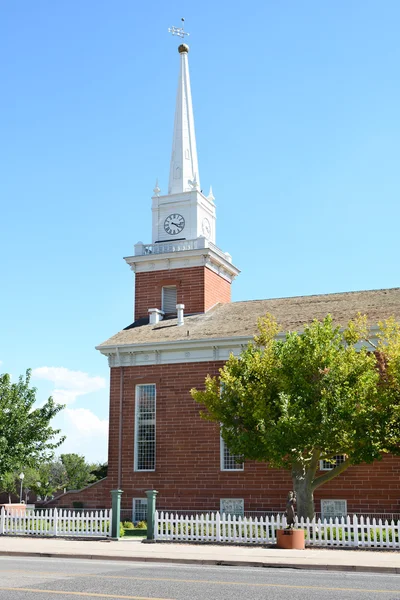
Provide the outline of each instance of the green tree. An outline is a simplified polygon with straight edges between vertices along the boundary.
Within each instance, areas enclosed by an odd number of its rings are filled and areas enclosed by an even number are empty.
[[[94,463],[90,465],[91,471],[95,479],[93,480],[97,481],[107,477],[108,469],[108,463],[106,462],[104,463]]]
[[[48,476],[47,481],[54,490],[48,493],[52,494],[57,490],[62,490],[67,487],[68,482],[67,473],[66,469],[62,462],[60,458],[56,459],[47,465],[48,472]]]
[[[53,461],[49,463],[41,463],[35,471],[35,475],[33,478],[33,484],[31,484],[31,488],[37,496],[41,496],[42,500],[46,500],[57,491],[63,488],[63,483],[58,474],[64,472],[62,465],[58,468],[54,468],[55,463],[57,466],[60,461]]]
[[[25,377],[20,376],[18,383],[12,383],[8,374],[0,375],[0,479],[6,472],[11,472],[22,467],[33,466],[45,460],[50,460],[54,450],[66,439],[59,435],[61,430],[52,428],[50,424],[53,419],[64,406],[55,403],[51,397],[42,405],[36,408],[34,407],[36,400],[36,389],[30,387],[30,370],[27,370]]]
[[[11,498],[13,494],[17,495],[18,491],[17,490],[17,476],[16,472],[7,472],[2,475],[0,482],[0,490],[8,494],[9,502],[10,504],[12,500]]]
[[[86,462],[85,457],[74,453],[62,454],[60,457],[61,462],[65,470],[66,476],[66,486],[68,490],[79,490],[95,480],[95,476],[91,473],[92,466]]]
[[[23,490],[24,499],[27,504],[29,500],[31,492],[45,500],[59,488],[58,485],[53,482],[51,478],[51,463],[44,463],[36,467],[28,467],[24,469]]]
[[[25,503],[28,503],[30,493],[33,492],[36,494],[40,494],[39,490],[40,486],[40,474],[38,468],[30,467],[26,467],[28,468],[23,469],[24,477],[22,486],[24,499],[25,499]]]
[[[366,317],[360,315],[343,330],[334,326],[329,315],[322,321],[315,320],[300,333],[287,333],[284,340],[275,339],[280,329],[272,316],[268,315],[259,322],[260,333],[239,357],[231,356],[220,372],[220,377],[206,377],[205,391],[191,390],[193,398],[206,408],[200,412],[204,418],[221,425],[221,435],[231,452],[252,460],[269,462],[270,466],[290,470],[297,497],[298,516],[313,518],[314,514],[313,496],[315,489],[336,477],[351,465],[370,463],[381,458],[384,453],[400,454],[400,326],[393,318],[379,324],[378,342],[375,347],[368,338],[369,330]],[[333,461],[336,455],[346,455],[345,461],[323,474],[319,474],[319,460]]]

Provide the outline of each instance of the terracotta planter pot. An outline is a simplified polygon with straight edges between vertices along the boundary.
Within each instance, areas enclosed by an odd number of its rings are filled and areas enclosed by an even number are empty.
[[[305,550],[305,533],[303,529],[282,529],[277,531],[277,544],[278,548],[285,549],[298,549]]]

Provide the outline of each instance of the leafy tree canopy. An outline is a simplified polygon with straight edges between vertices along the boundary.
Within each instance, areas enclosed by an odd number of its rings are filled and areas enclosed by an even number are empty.
[[[36,389],[30,387],[30,370],[27,370],[25,377],[20,376],[18,383],[12,383],[8,374],[0,375],[0,478],[6,473],[28,466],[34,466],[42,461],[51,459],[54,450],[66,439],[60,435],[60,430],[51,428],[51,421],[64,406],[55,403],[51,397],[42,405],[35,408],[36,396]]]
[[[87,463],[83,456],[76,454],[64,454],[58,458],[49,462],[42,462],[36,467],[23,467],[13,472],[4,473],[0,480],[0,492],[8,493],[10,503],[13,495],[18,497],[20,492],[20,480],[19,475],[21,471],[25,474],[22,483],[23,499],[27,502],[32,499],[32,493],[39,499],[46,500],[58,491],[76,489],[80,489],[93,482],[107,476],[107,464],[97,463],[93,464]]]
[[[4,492],[8,494],[8,502],[11,503],[12,501],[12,495],[17,495],[17,476],[16,472],[8,472],[2,474],[0,481],[0,491]]]
[[[91,472],[94,476],[96,481],[104,478],[107,477],[108,471],[108,463],[106,462],[104,463],[95,463],[91,465]]]
[[[351,465],[378,460],[387,452],[400,455],[400,326],[393,318],[380,323],[376,344],[371,341],[366,316],[359,316],[348,324],[344,331],[334,326],[330,315],[322,321],[315,320],[300,333],[290,332],[281,339],[277,338],[279,326],[270,314],[259,321],[259,334],[239,357],[231,356],[220,372],[220,377],[206,377],[205,390],[191,390],[193,398],[206,408],[201,413],[205,419],[221,424],[221,434],[231,452],[249,459],[268,462],[271,466],[290,470],[297,497],[299,515],[312,518],[314,514],[313,492],[318,487],[341,473]],[[323,459],[334,461],[336,455],[346,455],[346,460],[328,472],[319,473],[319,461]]]
[[[84,456],[73,453],[68,454],[61,454],[60,460],[65,470],[65,487],[69,490],[78,490],[95,481],[96,477],[92,474],[92,465],[86,462]]]
[[[35,469],[28,469],[24,481],[25,493],[27,498],[30,491],[34,492],[36,496],[41,498],[42,500],[46,500],[53,496],[55,492],[61,489],[60,480],[56,475],[58,474],[58,469],[53,468],[57,464],[56,460],[49,463],[42,463]]]

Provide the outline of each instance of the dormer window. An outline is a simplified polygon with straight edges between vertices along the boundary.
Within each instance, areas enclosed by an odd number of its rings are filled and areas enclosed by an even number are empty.
[[[177,286],[163,286],[162,289],[162,310],[166,315],[171,314],[177,314],[176,304],[177,305]]]

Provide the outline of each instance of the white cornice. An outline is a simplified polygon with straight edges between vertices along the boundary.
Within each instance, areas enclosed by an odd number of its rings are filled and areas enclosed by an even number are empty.
[[[100,346],[95,348],[108,357],[109,367],[132,366],[138,366],[156,364],[190,363],[227,360],[230,354],[239,355],[253,337],[242,336],[233,338],[211,338],[200,340],[184,340],[165,342],[161,342],[154,344],[135,344],[119,346],[118,345]]]
[[[250,336],[239,336],[223,338],[188,339],[161,342],[118,345],[101,345],[96,347],[103,355],[108,356],[109,367],[136,366],[163,364],[192,363],[202,362],[227,361],[231,353],[237,357],[254,338]],[[375,345],[378,326],[370,327],[371,339]],[[286,333],[282,332],[277,335],[277,340],[284,340]],[[374,349],[369,345],[370,350]]]
[[[151,253],[143,255],[136,255],[123,258],[135,273],[144,272],[185,268],[197,266],[205,266],[230,282],[240,273],[240,270],[232,264],[224,254],[217,248],[204,247],[195,249],[156,253]]]

